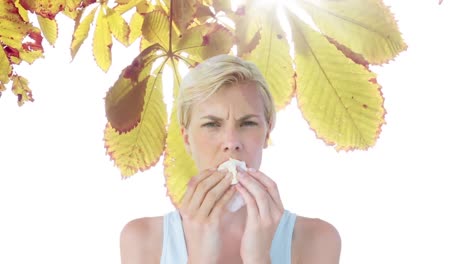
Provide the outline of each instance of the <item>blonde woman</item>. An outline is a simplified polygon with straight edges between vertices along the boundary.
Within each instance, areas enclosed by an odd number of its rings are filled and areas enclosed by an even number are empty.
[[[148,263],[177,264],[181,263],[200,264],[220,263],[225,264],[259,264],[268,263],[283,264],[294,263],[335,264],[339,263],[341,244],[339,233],[331,224],[319,219],[299,216],[284,209],[276,183],[270,178],[259,170],[262,159],[262,154],[275,123],[275,111],[273,101],[266,82],[257,67],[253,64],[229,55],[219,55],[207,60],[191,70],[183,80],[178,100],[178,116],[186,149],[191,155],[200,173],[192,178],[182,201],[180,208],[163,216],[137,219],[130,222],[123,229],[121,235],[121,258],[123,264],[144,264]],[[217,170],[218,166],[231,158],[245,162],[246,170],[239,169],[237,176],[238,184],[231,184],[233,174],[224,170]],[[243,200],[242,207],[237,210],[229,210],[228,205],[237,196]]]

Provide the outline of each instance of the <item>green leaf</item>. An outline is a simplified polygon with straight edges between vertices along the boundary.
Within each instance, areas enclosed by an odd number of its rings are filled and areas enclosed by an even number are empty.
[[[166,137],[167,113],[162,94],[162,73],[163,62],[156,70],[156,74],[145,77],[148,79],[141,80],[147,84],[145,93],[144,108],[140,121],[136,127],[127,133],[119,133],[108,123],[105,130],[105,145],[107,150],[107,154],[110,155],[121,172],[123,177],[128,177],[139,171],[145,170],[157,163],[163,151],[165,143]]]
[[[384,121],[383,98],[375,81],[375,75],[362,66],[347,58],[321,34],[313,30],[294,15],[289,14],[289,19],[291,26],[296,56],[297,86],[297,98],[299,107],[311,128],[315,130],[317,136],[338,150],[366,149],[374,145],[380,132],[380,128]]]
[[[129,38],[130,30],[129,26],[125,20],[120,16],[120,14],[109,8],[107,8],[107,18],[109,27],[111,32],[116,39],[121,43],[126,46],[130,45],[129,44]]]
[[[76,24],[71,45],[71,53],[72,59],[73,59],[86,38],[87,38],[90,30],[91,23],[93,22],[96,11],[98,7],[96,7],[82,20],[84,21],[79,22],[79,19],[75,21]]]
[[[407,48],[403,40],[394,17],[391,13],[388,7],[383,4],[381,0],[364,0],[342,1],[326,1],[312,2],[308,0],[298,0],[298,4],[309,14],[322,33],[334,39],[338,42],[348,47],[353,51],[364,56],[366,60],[373,64],[381,64],[387,62],[394,57]]]
[[[52,46],[54,45],[57,38],[58,32],[58,28],[57,23],[55,19],[51,19],[40,16],[37,16],[38,21],[41,29],[46,39]]]
[[[108,23],[107,19],[104,13],[104,6],[102,6],[99,11],[97,18],[96,27],[94,34],[93,47],[93,54],[96,62],[99,67],[106,73],[111,64],[111,51],[112,41],[111,34]]]

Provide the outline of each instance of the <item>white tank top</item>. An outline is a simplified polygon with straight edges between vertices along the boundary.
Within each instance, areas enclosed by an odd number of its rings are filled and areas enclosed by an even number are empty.
[[[163,244],[160,262],[162,264],[186,264],[188,259],[181,218],[179,212],[176,210],[164,215],[164,221],[163,228],[164,232],[163,237]],[[292,236],[296,219],[296,214],[290,212],[285,210],[275,233],[270,252],[270,256],[273,264],[291,264],[291,246]]]

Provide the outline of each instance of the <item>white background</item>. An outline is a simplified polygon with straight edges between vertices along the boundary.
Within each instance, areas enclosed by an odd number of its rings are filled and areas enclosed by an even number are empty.
[[[387,1],[391,5],[409,49],[382,67],[374,67],[385,98],[386,122],[376,146],[368,151],[337,152],[316,138],[303,119],[294,102],[278,114],[277,126],[272,136],[273,145],[265,151],[262,169],[278,183],[285,207],[300,215],[325,219],[336,226],[342,237],[342,264],[468,263],[468,217],[466,211],[468,201],[467,166],[468,131],[466,124],[468,90],[466,64],[468,60],[467,17],[468,4],[462,0],[446,0],[440,7],[436,1]],[[120,73],[138,53],[135,47],[125,49],[115,42],[113,50],[113,65],[106,75],[95,64],[90,54],[90,40],[86,41],[72,64],[69,49],[73,24],[69,20],[61,29],[55,48],[45,45],[46,58],[17,70],[29,79],[36,101],[18,108],[11,92],[5,92],[0,101],[0,263],[119,263],[119,233],[124,224],[133,218],[161,215],[173,209],[165,191],[161,164],[127,180],[121,180],[119,171],[104,153],[103,130],[106,122],[103,97]]]

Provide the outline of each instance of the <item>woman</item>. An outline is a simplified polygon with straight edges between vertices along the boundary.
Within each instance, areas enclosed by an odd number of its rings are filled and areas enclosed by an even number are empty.
[[[178,116],[185,145],[195,162],[200,174],[192,177],[179,209],[164,216],[133,220],[124,227],[121,234],[121,256],[123,264],[138,263],[182,263],[199,264],[220,263],[227,264],[300,263],[333,264],[339,263],[341,243],[337,230],[330,224],[322,220],[298,216],[284,209],[275,182],[259,170],[262,158],[262,151],[267,145],[268,139],[275,122],[275,111],[273,101],[265,80],[255,65],[230,55],[219,55],[205,61],[190,71],[182,83],[178,100]],[[249,169],[238,173],[238,184],[231,185],[232,175],[224,171],[217,171],[217,167],[230,158],[244,161]],[[226,208],[236,192],[242,196],[246,205],[233,213]]]

